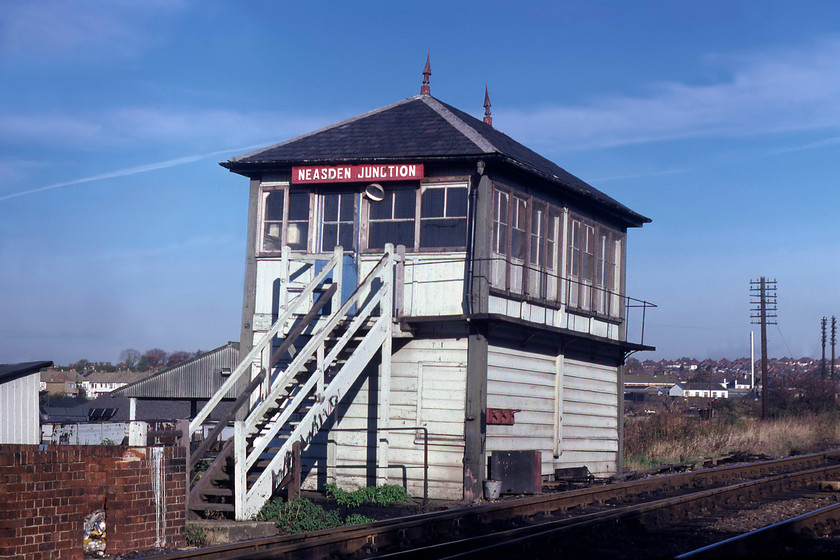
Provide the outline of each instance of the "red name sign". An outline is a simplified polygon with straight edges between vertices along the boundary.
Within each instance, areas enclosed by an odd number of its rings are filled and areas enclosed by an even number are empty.
[[[424,164],[364,164],[360,165],[306,166],[292,167],[292,184],[308,183],[341,182],[376,181],[416,180],[424,177]]]

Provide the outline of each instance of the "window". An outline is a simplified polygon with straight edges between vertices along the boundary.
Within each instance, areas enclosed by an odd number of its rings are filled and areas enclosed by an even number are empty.
[[[572,307],[610,317],[620,317],[621,261],[623,234],[600,224],[589,223],[578,217],[572,217],[569,222],[569,239],[567,272],[569,281],[568,292],[568,305]]]
[[[507,254],[508,218],[508,206],[509,194],[503,191],[495,190],[493,234],[493,252],[504,255]]]
[[[333,251],[337,246],[341,246],[345,251],[352,251],[354,247],[355,203],[356,193],[322,193],[321,252]]]
[[[386,190],[382,201],[369,200],[369,215],[368,248],[383,248],[387,242],[413,249],[415,245],[416,201],[416,189],[410,189]]]
[[[282,240],[285,200],[286,190],[264,192],[263,204],[264,206],[264,230],[262,251],[280,251],[282,247]]]
[[[294,250],[306,250],[308,241],[309,224],[310,192],[306,190],[298,190],[292,191],[285,189],[263,190],[263,225],[261,251],[266,252],[279,252],[284,244],[289,245]]]
[[[522,262],[525,258],[525,250],[527,238],[527,200],[514,195],[511,220],[511,247],[510,256],[514,259]]]
[[[581,223],[579,219],[571,219],[569,223],[569,231],[567,275],[569,280],[568,285],[568,294],[567,302],[571,307],[579,307],[580,285],[580,271],[581,265],[580,261],[581,247]]]
[[[361,249],[374,251],[383,249],[386,243],[403,245],[410,251],[429,249],[462,249],[466,246],[467,230],[468,184],[464,182],[456,184],[434,184],[422,186],[417,183],[402,182],[389,185],[380,201],[361,196],[361,187],[352,191],[333,190],[341,187],[326,186],[312,191],[282,184],[263,184],[260,202],[262,222],[259,232],[258,249],[260,253],[279,253],[285,245],[296,251],[332,252],[338,245],[349,251]]]
[[[545,228],[546,224],[546,208],[545,204],[535,202],[532,206],[529,249],[527,294],[536,297],[542,297],[542,292],[544,281],[545,242],[546,234]]]
[[[421,197],[420,248],[446,248],[463,247],[466,243],[467,219],[467,186],[427,186],[423,191]]]

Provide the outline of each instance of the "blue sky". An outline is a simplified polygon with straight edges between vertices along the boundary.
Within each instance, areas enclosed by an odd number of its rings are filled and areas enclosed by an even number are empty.
[[[628,295],[658,304],[647,320],[645,341],[659,348],[637,358],[738,357],[749,353],[749,281],[763,275],[778,280],[778,327],[770,327],[770,356],[819,356],[819,317],[840,313],[838,222],[840,172],[840,3],[825,1],[567,1],[551,2],[257,2],[113,0],[4,2],[0,11],[0,363],[48,359],[63,364],[81,360],[116,361],[122,349],[207,350],[238,338],[244,269],[247,180],[218,166],[219,161],[418,94],[427,51],[432,55],[432,95],[480,118],[485,84],[489,89],[495,126],[654,221],[628,236]]]

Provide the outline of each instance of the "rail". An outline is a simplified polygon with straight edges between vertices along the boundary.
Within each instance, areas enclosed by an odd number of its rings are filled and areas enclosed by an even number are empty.
[[[506,500],[455,509],[426,513],[363,525],[274,537],[160,556],[169,559],[285,558],[346,557],[394,554],[393,558],[432,558],[451,557],[463,553],[475,558],[537,556],[524,547],[527,540],[518,541],[513,550],[487,549],[495,536],[517,540],[530,532],[538,534],[558,530],[564,533],[559,544],[573,546],[586,541],[586,532],[595,527],[590,537],[598,542],[616,538],[615,544],[622,552],[628,552],[626,536],[615,524],[620,518],[638,519],[638,515],[656,517],[666,525],[701,509],[707,510],[716,498],[719,504],[742,500],[749,505],[753,500],[750,496],[776,493],[797,484],[837,474],[840,451],[829,451],[820,453],[750,464],[721,467],[529,497]],[[602,511],[575,515],[571,507],[603,504]],[[657,505],[650,501],[650,492],[670,492],[671,498],[659,498]],[[490,541],[464,539],[465,535],[490,534]],[[615,507],[624,500],[638,502],[635,506]],[[658,558],[663,554],[662,544],[654,538]],[[724,488],[707,488],[717,484],[730,484],[735,484]],[[531,525],[538,520],[547,522],[542,527]],[[692,492],[701,500],[693,506]],[[555,547],[553,556],[560,557],[560,547]],[[763,482],[759,480],[742,481],[756,477],[769,479]],[[732,495],[741,491],[747,491],[738,498]],[[590,550],[581,557],[592,557]],[[484,552],[475,553],[477,548],[485,548]],[[523,524],[522,517],[531,519]],[[594,524],[585,524],[586,518]]]

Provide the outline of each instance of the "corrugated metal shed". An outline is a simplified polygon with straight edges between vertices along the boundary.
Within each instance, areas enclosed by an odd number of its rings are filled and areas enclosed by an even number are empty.
[[[229,342],[224,345],[195,358],[169,368],[136,382],[112,391],[110,395],[115,396],[145,399],[209,399],[224,382],[226,378],[223,374],[223,370],[232,371],[239,363],[239,342]],[[233,389],[225,396],[235,399],[237,395]]]

